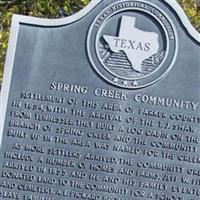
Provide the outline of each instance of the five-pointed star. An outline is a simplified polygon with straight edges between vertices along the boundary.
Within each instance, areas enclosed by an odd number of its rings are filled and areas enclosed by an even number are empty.
[[[124,80],[121,82],[124,86],[128,86],[128,80]],[[119,82],[119,78],[117,77],[116,76],[113,80],[113,82],[117,84]],[[130,83],[134,86],[138,86],[138,82],[137,81],[133,81]]]
[[[124,80],[123,83],[126,87],[128,85],[128,81],[126,80]]]
[[[114,83],[117,83],[118,82],[118,78],[116,78],[118,77],[114,78]]]
[[[134,81],[132,82],[133,86],[138,86],[138,82],[136,81]]]

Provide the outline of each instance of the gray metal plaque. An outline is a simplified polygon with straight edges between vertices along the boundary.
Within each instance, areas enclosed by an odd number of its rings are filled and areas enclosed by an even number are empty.
[[[13,19],[7,57],[1,99],[0,152],[0,199],[7,200],[124,200],[200,200],[200,194],[200,35],[195,31],[177,2],[173,0],[100,0],[92,2],[83,10],[77,14],[66,18],[55,20],[47,20],[15,15]]]

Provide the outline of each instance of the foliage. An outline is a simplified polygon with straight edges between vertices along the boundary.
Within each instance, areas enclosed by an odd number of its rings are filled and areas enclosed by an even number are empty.
[[[16,0],[12,1],[6,1],[9,3],[1,3],[2,1],[0,1],[0,81],[1,81],[3,72],[3,66],[5,61],[5,57],[7,48],[8,41],[10,28],[11,24],[11,19],[13,14],[19,14],[44,18],[59,18],[67,16],[73,13],[78,11],[88,4],[90,0]]]
[[[192,23],[196,29],[200,32],[200,0],[178,0],[178,1],[182,7]]]
[[[9,1],[3,0],[5,1],[0,1],[0,80],[1,80],[7,47],[8,40],[10,27],[11,23],[11,19],[13,14],[20,14],[39,17],[46,18],[58,18],[66,16],[76,12],[81,9],[87,4],[88,4],[90,0],[17,0]],[[196,28],[200,31],[200,7],[197,6],[197,0],[178,0],[181,5],[185,11]]]

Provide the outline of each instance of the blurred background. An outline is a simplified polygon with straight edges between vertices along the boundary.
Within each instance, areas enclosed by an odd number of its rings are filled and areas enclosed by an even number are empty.
[[[34,16],[44,18],[60,18],[68,16],[78,11],[88,4],[92,0],[0,0],[0,86],[2,81],[3,73],[3,68],[5,60],[10,29],[12,14],[21,14],[29,16]],[[183,8],[194,27],[200,32],[200,0],[177,0],[182,7]],[[170,0],[175,2],[176,0]]]

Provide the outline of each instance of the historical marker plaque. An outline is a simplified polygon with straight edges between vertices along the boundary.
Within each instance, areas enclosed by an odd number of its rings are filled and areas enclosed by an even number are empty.
[[[79,13],[65,19],[53,20],[38,19],[21,16],[14,16],[13,20],[1,98],[1,121],[0,132],[1,136],[0,161],[0,198],[4,200],[10,199],[21,200],[74,200],[78,199],[91,200],[196,200],[200,199],[200,64],[200,35],[194,30],[176,1],[166,0],[114,0],[104,0],[100,1],[92,1],[88,7]]]

